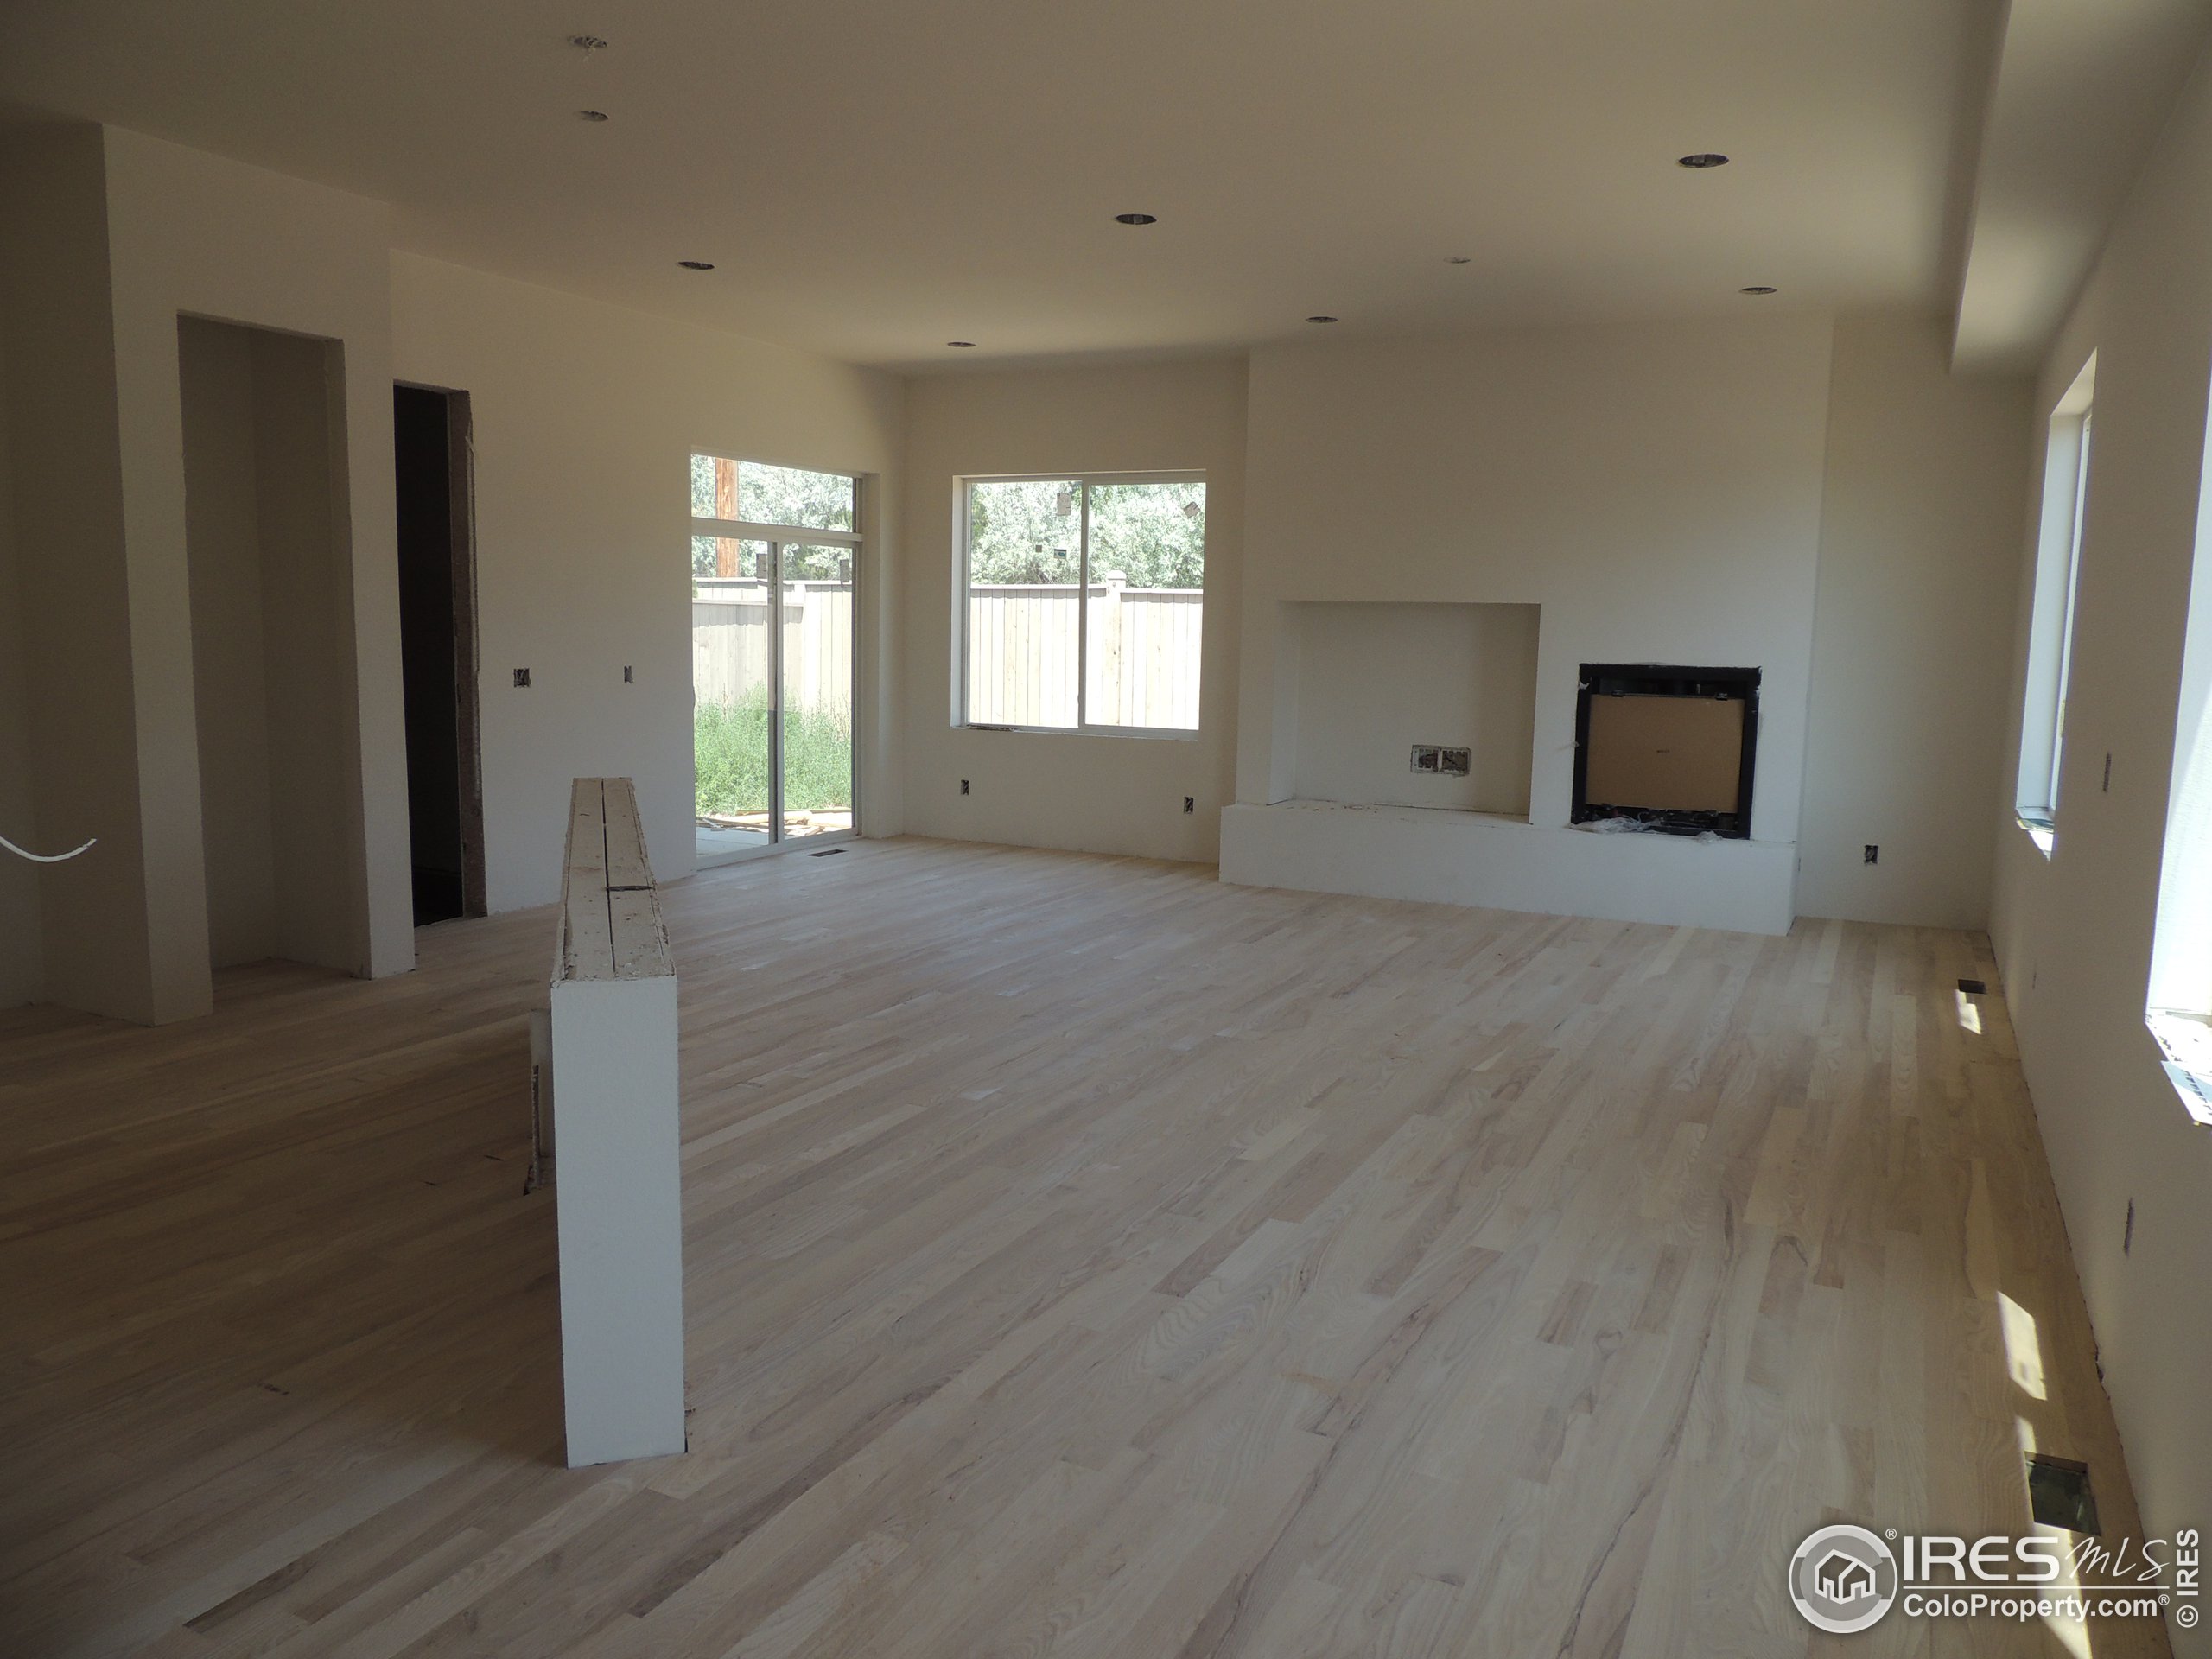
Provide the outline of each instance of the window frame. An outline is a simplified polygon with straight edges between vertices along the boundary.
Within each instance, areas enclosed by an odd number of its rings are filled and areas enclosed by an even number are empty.
[[[2212,847],[2212,414],[2208,414],[2184,622],[2145,999],[2145,1018],[2163,1071],[2193,1123],[2212,1128],[2212,878],[2198,874],[2212,869],[2206,855]]]
[[[2055,852],[2075,632],[2092,462],[2096,358],[2093,353],[2049,418],[2044,467],[2014,797],[2016,819],[2046,860]]]
[[[1109,736],[1169,741],[1195,741],[1204,733],[1205,709],[1204,622],[1200,638],[1198,725],[1190,728],[1146,727],[1088,721],[1090,550],[1090,490],[1093,486],[1195,482],[1207,488],[1207,547],[1211,546],[1211,491],[1205,469],[1163,469],[1126,472],[1070,471],[962,474],[956,480],[954,623],[957,642],[952,724],[958,730],[1073,736]],[[970,719],[969,699],[972,688],[970,624],[970,517],[974,486],[1007,483],[1050,483],[1076,486],[1079,524],[1077,574],[1077,724],[1066,726],[979,722]],[[1211,561],[1207,557],[1199,588],[1202,596],[1209,593]]]
[[[2072,433],[2075,452],[2071,522],[2069,533],[2066,567],[2059,612],[2058,654],[2050,759],[2047,812],[2054,823],[2060,802],[2066,713],[2072,663],[2084,518],[2093,442],[2094,408],[2083,410]]]

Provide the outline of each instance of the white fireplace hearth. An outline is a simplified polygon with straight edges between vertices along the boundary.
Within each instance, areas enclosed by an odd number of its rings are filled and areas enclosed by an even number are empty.
[[[1231,805],[1222,813],[1221,879],[1230,883],[1776,935],[1787,933],[1795,915],[1796,846],[1749,840],[1702,840],[1657,833],[1609,835],[1465,810],[1348,804],[1294,799],[1274,804]]]

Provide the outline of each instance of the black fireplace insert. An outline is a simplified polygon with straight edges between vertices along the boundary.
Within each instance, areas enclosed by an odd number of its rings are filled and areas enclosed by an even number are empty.
[[[1759,669],[1662,664],[1582,664],[1578,699],[1572,823],[1611,823],[1679,835],[1713,834],[1745,840],[1750,836],[1758,728]]]

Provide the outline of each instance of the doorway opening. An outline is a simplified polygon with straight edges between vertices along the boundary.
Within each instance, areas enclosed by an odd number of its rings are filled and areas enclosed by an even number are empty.
[[[854,749],[855,596],[862,542],[857,525],[857,479],[700,454],[692,458],[692,597],[696,853],[702,868],[803,840],[815,842],[858,833]]]
[[[470,407],[467,392],[400,385],[394,387],[395,467],[403,677],[414,918],[416,925],[486,914],[479,720]]]

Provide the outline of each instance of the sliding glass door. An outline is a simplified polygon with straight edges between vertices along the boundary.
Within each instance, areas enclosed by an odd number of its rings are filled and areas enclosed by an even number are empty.
[[[781,795],[777,815],[781,835],[788,837],[817,836],[854,829],[853,689],[854,685],[854,548],[834,544],[779,543],[782,737]]]
[[[791,841],[856,833],[854,733],[856,576],[862,543],[855,525],[854,479],[699,455],[693,457],[692,594],[697,856],[702,866],[766,851]]]

